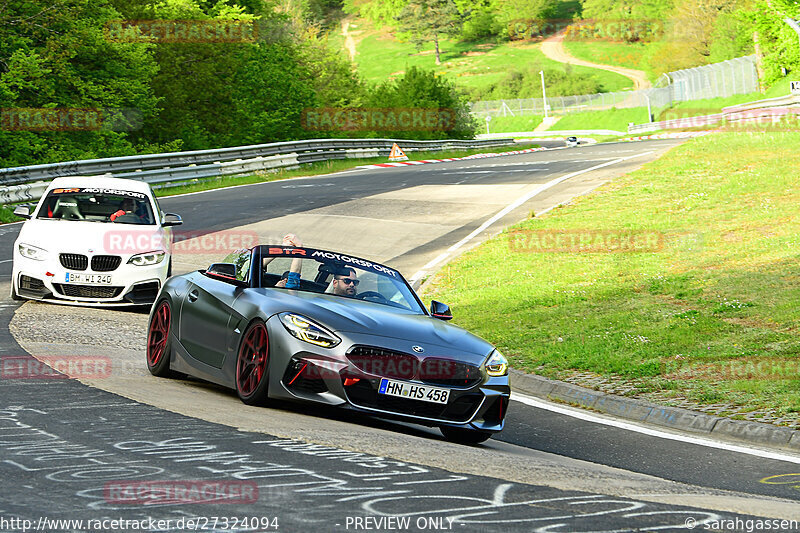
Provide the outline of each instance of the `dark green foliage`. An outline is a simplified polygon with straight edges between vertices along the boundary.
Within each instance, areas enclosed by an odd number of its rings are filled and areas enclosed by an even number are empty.
[[[11,0],[5,4],[0,12],[0,108],[83,108],[87,109],[120,108],[134,109],[145,119],[156,112],[158,100],[148,82],[158,71],[147,44],[115,43],[104,38],[104,22],[120,18],[120,14],[104,1],[76,0],[63,0],[55,10],[52,3],[44,0],[29,1]],[[104,128],[93,131],[51,131],[47,132],[17,131],[7,125],[0,132],[0,167],[54,161],[75,156],[89,157],[98,153],[118,155],[134,149],[124,133]]]
[[[496,14],[491,8],[485,7],[471,11],[464,22],[461,34],[462,39],[468,41],[473,41],[484,40],[499,35],[503,32],[503,26],[498,19]]]
[[[474,118],[470,115],[466,100],[457,90],[453,84],[442,77],[438,76],[432,71],[412,67],[400,78],[395,81],[388,81],[375,88],[370,94],[367,101],[367,107],[400,109],[419,108],[449,110],[454,118],[452,127],[421,131],[396,130],[392,131],[376,131],[374,136],[399,138],[426,139],[457,138],[461,139],[474,138],[478,125]]]
[[[796,19],[800,18],[800,6],[790,1],[784,0],[772,0],[771,2],[761,1],[756,3],[754,11],[740,11],[741,17],[749,22],[753,31],[757,33],[763,57],[764,75],[764,84],[770,85],[784,78],[784,71],[793,73],[789,79],[797,79],[797,73],[800,69],[800,37],[784,19],[788,17]]]
[[[80,131],[9,131],[9,127],[0,128],[0,167],[182,149],[201,149],[321,136],[302,128],[301,114],[306,107],[355,105],[362,101],[365,89],[349,61],[312,34],[294,30],[289,16],[278,14],[272,1],[247,0],[238,4],[203,0],[174,0],[143,2],[128,0],[63,0],[55,10],[50,2],[10,0],[0,13],[0,108],[51,108],[124,109],[129,123]],[[258,37],[255,41],[223,42],[121,42],[104,33],[109,20],[257,21]],[[337,3],[326,0],[316,3],[326,9]]]

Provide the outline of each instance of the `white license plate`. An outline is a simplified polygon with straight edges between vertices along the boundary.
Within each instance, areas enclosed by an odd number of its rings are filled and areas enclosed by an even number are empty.
[[[65,281],[68,283],[92,284],[99,285],[110,285],[112,282],[111,275],[87,274],[66,273]]]
[[[379,394],[383,394],[393,396],[424,401],[435,403],[445,404],[448,402],[450,390],[405,382],[391,380],[385,378],[380,381]]]

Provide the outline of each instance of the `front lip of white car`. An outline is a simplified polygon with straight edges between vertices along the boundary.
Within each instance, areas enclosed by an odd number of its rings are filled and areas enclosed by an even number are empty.
[[[127,263],[132,256],[157,250],[153,249],[125,250],[123,254],[104,249],[103,242],[110,231],[127,231],[162,235],[165,243],[171,238],[171,232],[154,225],[133,227],[90,222],[70,221],[30,220],[25,223],[14,246],[12,275],[15,289],[20,296],[27,299],[40,299],[52,302],[86,305],[142,305],[130,302],[124,297],[138,284],[157,282],[159,290],[165,280],[171,254],[166,250],[162,261],[153,265],[138,266]],[[111,298],[68,296],[59,292],[54,284],[66,284],[67,273],[78,274],[111,275],[111,284],[92,284],[92,285],[122,287],[120,293]],[[89,267],[82,271],[67,269],[60,264],[59,255],[63,253],[83,254],[90,258],[97,255],[117,255],[121,257],[120,265],[112,272],[95,272]],[[22,275],[40,280],[51,295],[39,298],[19,292],[20,279]],[[45,260],[36,260],[22,256],[19,249],[20,242],[46,251]],[[75,230],[74,244],[68,244],[65,235]],[[74,281],[71,285],[85,285]]]

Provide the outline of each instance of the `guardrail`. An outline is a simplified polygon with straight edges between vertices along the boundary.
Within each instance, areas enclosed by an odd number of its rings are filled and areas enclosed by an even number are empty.
[[[628,133],[640,133],[661,130],[711,126],[723,122],[730,124],[753,122],[766,119],[780,120],[788,115],[800,113],[800,104],[800,95],[791,95],[756,101],[723,108],[720,113],[674,119],[628,126]]]
[[[779,107],[790,106],[800,104],[800,95],[788,95],[779,97],[755,101],[726,107],[722,109],[722,113],[727,115],[728,114],[743,111],[773,107]]]
[[[155,154],[75,161],[0,169],[0,204],[37,200],[49,181],[59,176],[98,176],[102,175],[139,180],[160,185],[195,179],[203,179],[249,173],[262,170],[297,167],[302,164],[335,159],[387,157],[393,143],[398,143],[405,152],[483,148],[514,144],[513,138],[482,140],[441,140],[431,141],[380,139],[325,139],[285,142],[207,150]]]
[[[628,126],[628,133],[638,133],[668,129],[675,129],[705,126],[709,126],[719,122],[724,118],[721,112],[716,114],[691,117],[685,117],[674,119]]]

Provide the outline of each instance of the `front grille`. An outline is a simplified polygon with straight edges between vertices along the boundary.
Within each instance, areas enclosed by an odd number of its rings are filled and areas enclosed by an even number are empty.
[[[92,270],[98,272],[108,272],[113,271],[118,268],[121,262],[121,257],[114,255],[97,255],[92,257],[91,262]]]
[[[97,299],[109,299],[117,297],[125,287],[118,286],[103,286],[83,285],[61,284],[54,284],[56,291],[64,296]]]
[[[350,361],[360,370],[371,375],[376,375],[399,379],[413,379],[418,372],[419,361],[415,356],[376,347],[362,346],[355,346],[347,356]]]
[[[86,255],[78,254],[61,253],[59,256],[60,263],[66,269],[82,271],[88,267],[88,258]]]
[[[447,404],[440,404],[378,394],[377,389],[379,382],[366,379],[361,379],[354,384],[344,387],[349,401],[358,407],[364,407],[402,415],[407,415],[461,423],[469,421],[480,405],[483,397],[481,393],[465,394]]]
[[[482,380],[482,374],[480,368],[474,365],[445,359],[433,358],[426,358],[420,366],[419,375],[420,380],[428,384],[452,387],[459,387],[468,388],[477,384]]]

